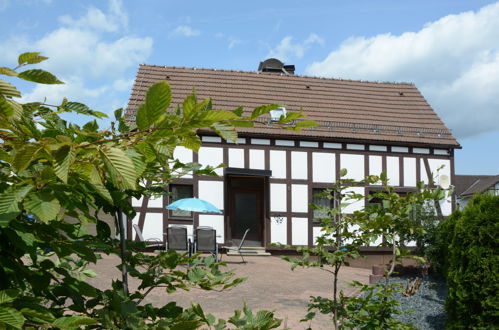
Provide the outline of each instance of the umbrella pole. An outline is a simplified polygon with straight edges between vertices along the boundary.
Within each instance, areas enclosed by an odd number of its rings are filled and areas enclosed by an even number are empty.
[[[121,207],[117,207],[117,217],[120,234],[120,251],[121,265],[122,281],[124,294],[127,298],[129,294],[128,285],[128,281],[127,266],[125,260],[126,243],[125,230],[125,225],[123,219],[123,215]]]

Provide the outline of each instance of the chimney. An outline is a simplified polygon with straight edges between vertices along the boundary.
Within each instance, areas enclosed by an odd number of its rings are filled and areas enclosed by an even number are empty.
[[[279,60],[274,58],[271,58],[259,63],[258,72],[262,72],[283,73],[289,75],[293,75],[295,71],[295,66],[293,65],[284,65],[284,63]]]

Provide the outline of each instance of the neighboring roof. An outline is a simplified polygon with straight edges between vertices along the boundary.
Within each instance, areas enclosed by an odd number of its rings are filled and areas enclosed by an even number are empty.
[[[456,195],[466,197],[474,194],[483,192],[499,182],[499,175],[455,175],[455,191]]]
[[[242,105],[247,112],[260,105],[276,103],[285,106],[287,110],[296,111],[303,109],[306,119],[319,121],[320,126],[296,132],[275,128],[270,125],[267,118],[263,118],[252,128],[238,128],[239,132],[261,134],[306,136],[312,138],[337,138],[399,143],[432,145],[455,148],[460,146],[449,130],[436,114],[419,91],[413,84],[357,81],[269,73],[171,67],[140,65],[128,105],[127,116],[132,120],[138,107],[144,100],[145,94],[149,86],[158,81],[165,80],[171,85],[173,94],[172,104],[181,103],[184,97],[194,89],[199,99],[211,97],[215,109],[234,109]]]

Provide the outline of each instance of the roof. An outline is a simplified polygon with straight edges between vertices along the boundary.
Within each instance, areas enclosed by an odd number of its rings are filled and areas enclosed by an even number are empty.
[[[472,195],[476,193],[480,193],[485,191],[497,183],[499,183],[499,175],[455,175],[455,193],[459,196],[468,196]]]
[[[165,79],[171,86],[173,95],[172,104],[179,104],[194,88],[199,99],[211,97],[214,109],[234,109],[242,105],[246,111],[251,111],[254,107],[265,104],[281,104],[291,111],[303,110],[307,120],[318,120],[319,126],[296,132],[273,127],[269,122],[269,118],[260,118],[253,128],[238,128],[239,132],[259,134],[302,136],[324,140],[335,139],[348,139],[411,144],[436,145],[441,147],[460,148],[459,144],[419,91],[413,84],[401,83],[355,81],[260,72],[252,72],[145,65],[140,65],[132,91],[127,110],[127,117],[132,120],[138,107],[144,100],[148,86]]]

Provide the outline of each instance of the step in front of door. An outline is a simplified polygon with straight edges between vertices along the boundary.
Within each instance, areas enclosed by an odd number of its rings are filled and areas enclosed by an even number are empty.
[[[243,247],[241,250],[241,254],[245,256],[271,256],[271,254],[267,252],[266,252],[264,247],[254,247],[256,248],[250,247]],[[232,250],[227,252],[228,257],[229,256],[235,256],[239,255],[239,252],[233,251]]]

